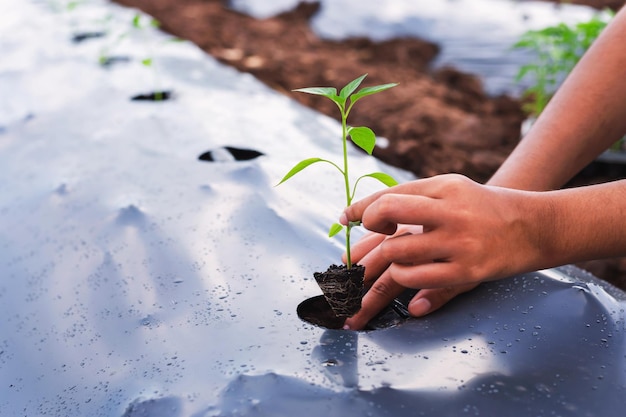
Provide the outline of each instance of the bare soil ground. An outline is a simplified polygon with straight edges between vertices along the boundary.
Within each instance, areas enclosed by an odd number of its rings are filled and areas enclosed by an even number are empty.
[[[141,9],[161,22],[163,30],[181,38],[188,39],[219,60],[242,71],[250,73],[271,87],[324,113],[336,118],[336,109],[333,104],[318,97],[291,93],[292,89],[309,86],[341,86],[361,74],[368,73],[367,85],[398,82],[402,85],[361,104],[352,122],[369,126],[379,135],[389,139],[389,147],[375,149],[374,155],[387,163],[404,168],[421,177],[453,172],[464,174],[477,181],[484,182],[494,173],[518,142],[521,122],[525,119],[519,100],[505,95],[493,97],[486,94],[478,77],[450,68],[432,69],[429,65],[439,52],[439,45],[413,38],[400,38],[378,43],[361,37],[338,42],[321,39],[310,29],[309,20],[320,7],[318,3],[302,3],[295,10],[267,19],[256,19],[232,10],[224,0],[115,0],[121,4]],[[626,258],[595,261],[579,265],[626,291]],[[570,184],[579,185],[626,177],[624,167],[593,164]],[[575,0],[570,3],[586,4],[593,7],[619,9],[625,0]]]

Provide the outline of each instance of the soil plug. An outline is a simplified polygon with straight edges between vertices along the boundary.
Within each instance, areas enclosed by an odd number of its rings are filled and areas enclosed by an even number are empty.
[[[365,267],[358,265],[354,265],[349,270],[343,266],[331,265],[325,273],[314,272],[314,277],[335,315],[339,318],[347,318],[352,316],[360,310],[361,306],[361,300],[364,294],[364,277]]]

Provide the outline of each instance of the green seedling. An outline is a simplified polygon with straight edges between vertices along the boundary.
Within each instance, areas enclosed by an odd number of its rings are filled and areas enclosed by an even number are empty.
[[[164,97],[162,92],[159,87],[160,85],[158,70],[154,65],[154,61],[152,51],[148,51],[148,56],[145,57],[139,62],[146,67],[151,68],[154,74],[155,84],[156,87],[154,91],[154,95],[155,101],[162,101]],[[135,29],[140,31],[144,31],[149,28],[160,28],[160,22],[154,18],[150,18],[144,19],[139,13],[134,16],[132,21],[132,25]]]
[[[71,11],[75,9],[86,2],[85,0],[48,0],[47,2],[49,6],[53,11],[58,12]]]
[[[118,35],[105,47],[100,50],[99,63],[105,67],[116,60],[111,53],[122,41],[134,33],[138,33],[143,40],[146,47],[143,57],[139,62],[144,66],[152,70],[154,77],[154,101],[160,101],[165,99],[165,92],[160,89],[160,78],[156,64],[155,66],[154,53],[155,45],[148,41],[147,30],[153,28],[159,28],[161,25],[159,21],[149,16],[143,15],[137,12],[133,17],[128,28]],[[171,42],[181,42],[182,39],[175,37],[171,37],[162,43]]]
[[[330,87],[321,87],[301,88],[293,91],[326,97],[335,103],[340,110],[342,131],[343,159],[340,164],[323,158],[311,158],[303,160],[294,166],[282,179],[277,185],[281,184],[309,166],[321,162],[329,164],[336,169],[342,175],[345,188],[346,207],[352,204],[358,184],[362,179],[369,177],[377,180],[387,186],[392,186],[397,184],[396,180],[386,173],[376,172],[363,175],[357,178],[352,186],[349,174],[348,147],[348,137],[356,145],[371,155],[375,147],[376,137],[373,131],[369,128],[364,126],[354,127],[347,124],[348,117],[355,103],[364,97],[387,90],[397,85],[397,83],[392,83],[363,88],[356,91],[367,75],[365,74],[348,83],[338,94],[336,88]],[[352,263],[350,247],[350,236],[352,227],[361,224],[352,222],[346,226],[336,223],[329,228],[329,237],[332,237],[345,229],[346,265],[347,269],[352,268]]]
[[[588,21],[572,25],[562,23],[539,30],[532,30],[525,32],[513,46],[514,49],[525,50],[535,54],[535,61],[520,67],[516,76],[516,82],[520,83],[524,78],[530,78],[533,84],[526,88],[521,97],[526,100],[523,109],[528,115],[536,117],[541,113],[561,83],[570,72],[615,14],[607,9],[604,14],[608,19],[595,16]]]
[[[129,28],[120,33],[107,45],[100,50],[99,63],[102,65],[106,65],[111,59],[111,51],[115,49],[120,43],[130,35],[132,31],[143,31],[147,28],[152,27],[158,28],[160,24],[156,19],[150,18],[144,18],[140,13],[136,13],[133,17],[130,23]],[[142,65],[149,67],[153,64],[151,56],[141,60]],[[108,16],[106,22],[110,24],[111,16]]]
[[[137,13],[133,18],[132,23],[132,27],[140,31],[143,31],[148,28],[160,28],[160,22],[154,18],[150,18],[144,19],[141,14]],[[153,67],[153,60],[151,52],[148,56],[141,60],[141,62],[144,66],[149,67]]]

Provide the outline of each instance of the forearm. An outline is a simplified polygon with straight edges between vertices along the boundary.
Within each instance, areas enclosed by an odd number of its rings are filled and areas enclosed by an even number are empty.
[[[623,8],[604,31],[564,82],[529,132],[489,182],[488,184],[528,190],[548,190],[560,187],[604,150],[626,133],[626,8]]]
[[[528,225],[530,231],[535,237],[535,243],[540,248],[539,257],[536,264],[529,267],[537,269],[590,260],[626,255],[626,179],[604,184],[556,191],[535,193],[527,200],[528,210],[533,225]]]

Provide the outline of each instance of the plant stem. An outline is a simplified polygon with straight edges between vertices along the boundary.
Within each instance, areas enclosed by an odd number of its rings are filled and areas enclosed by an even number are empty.
[[[349,111],[345,111],[341,108],[342,126],[342,136],[343,152],[344,164],[343,171],[346,196],[346,208],[350,205],[352,200],[351,196],[349,179],[348,166],[347,143],[347,118]],[[348,270],[352,267],[350,242],[351,226],[352,225],[348,224],[345,231],[346,235],[345,237],[346,247],[346,266]]]
[[[348,224],[346,227],[346,240],[345,238],[346,244],[346,267],[347,269],[351,269],[352,265],[350,247],[350,241],[351,231],[352,225]]]

